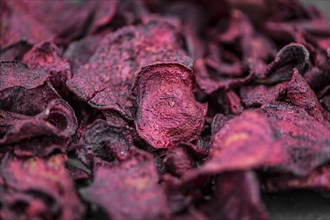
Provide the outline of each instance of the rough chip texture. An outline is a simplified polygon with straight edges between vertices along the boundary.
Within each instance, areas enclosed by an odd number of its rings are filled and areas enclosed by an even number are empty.
[[[162,189],[158,184],[158,178],[156,169],[150,156],[145,153],[136,152],[135,156],[128,159],[119,165],[110,169],[101,168],[97,170],[94,182],[87,190],[86,200],[92,201],[101,206],[106,210],[109,218],[114,219],[164,219],[168,214],[166,197]]]
[[[164,19],[152,19],[145,24],[135,27],[126,27],[108,35],[101,43],[94,55],[90,58],[89,62],[79,69],[72,79],[68,81],[69,88],[81,98],[88,102],[94,108],[106,110],[112,109],[117,111],[126,117],[132,118],[133,104],[130,98],[130,93],[138,72],[143,66],[159,62],[179,62],[187,65],[191,65],[191,59],[185,55],[178,42],[177,43],[178,35],[176,28],[171,23]]]
[[[196,101],[192,93],[193,85],[193,76],[191,72],[188,68],[178,64],[156,64],[143,68],[139,74],[136,86],[137,88],[137,100],[138,108],[135,123],[137,131],[142,138],[155,148],[170,148],[181,142],[190,142],[196,139],[201,132],[204,122],[205,114],[206,116],[207,106],[201,104]]]

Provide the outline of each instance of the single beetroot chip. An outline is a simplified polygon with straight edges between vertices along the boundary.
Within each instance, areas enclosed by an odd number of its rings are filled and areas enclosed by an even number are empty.
[[[59,96],[52,86],[48,82],[50,75],[48,72],[41,70],[32,70],[28,69],[26,65],[13,61],[4,61],[0,63],[0,110],[12,112],[30,116],[36,115],[45,109],[51,100],[60,98]]]
[[[32,116],[36,115],[41,112],[47,107],[48,103],[55,99],[59,99],[59,96],[51,85],[47,83],[42,84],[42,85],[32,89],[26,89],[20,86],[11,87],[0,92],[0,110],[7,111],[24,115],[28,116]],[[31,100],[32,96],[34,98]]]
[[[49,103],[46,109],[42,112],[34,116],[27,116],[20,114],[10,112],[0,111],[1,118],[0,121],[2,125],[0,131],[0,146],[9,146],[14,147],[14,152],[18,155],[35,155],[46,156],[55,150],[60,150],[64,153],[71,137],[75,132],[77,128],[77,121],[73,109],[64,101],[60,99],[55,99]]]
[[[121,161],[126,159],[130,154],[130,149],[133,145],[133,139],[131,135],[130,130],[124,127],[119,127],[109,124],[106,120],[96,119],[90,126],[86,127],[82,135],[76,150],[78,158],[90,168],[93,168],[95,157],[110,163],[115,160]]]
[[[310,189],[319,190],[320,193],[330,193],[330,164],[326,164],[317,168],[307,175],[308,176],[298,177],[292,174],[270,174],[262,173],[259,178],[261,183],[261,190],[265,192],[274,192],[290,190],[295,189]]]
[[[138,151],[128,159],[122,162],[119,166],[108,168],[100,167],[95,174],[95,178],[91,186],[86,191],[86,195],[85,199],[89,201],[97,204],[104,208],[109,218],[114,219],[163,219],[168,217],[168,207],[165,195],[161,187],[158,183],[158,178],[157,171],[152,158],[150,155],[144,152]]]
[[[278,140],[281,144],[283,153],[285,156],[283,161],[275,166],[284,170],[289,171],[297,175],[305,175],[307,174],[330,159],[330,129],[325,125],[309,114],[303,108],[281,102],[276,102],[276,103],[265,105],[259,111],[264,113],[271,124]]]
[[[175,176],[180,177],[184,175],[187,171],[197,166],[197,165],[196,161],[195,161],[191,151],[192,150],[189,145],[185,146],[186,145],[181,145],[181,146],[174,148],[168,150],[165,154],[163,161],[166,170]]]
[[[317,67],[312,67],[304,74],[304,78],[308,84],[314,91],[317,95],[321,95],[323,89],[327,89],[325,88],[330,85],[330,75],[326,73],[328,72],[323,70],[322,70]],[[329,44],[329,49],[330,47],[330,42]],[[330,55],[329,57],[329,62],[330,60]]]
[[[241,98],[232,90],[228,90],[230,91],[225,92],[225,97],[228,104],[229,109],[231,113],[237,115],[243,112],[244,109],[243,104]]]
[[[70,66],[69,62],[65,59],[61,57],[61,52],[59,48],[52,42],[44,42],[37,44],[29,51],[25,54],[21,62],[25,64],[31,69],[37,69],[45,71],[50,73],[50,78],[54,86],[58,87],[62,84],[65,84],[66,80],[71,77],[71,73]]]
[[[23,159],[8,155],[1,161],[0,176],[0,218],[5,220],[20,219],[58,219],[62,220],[73,219],[80,219],[83,217],[85,208],[79,198],[75,191],[74,184],[71,179],[65,168],[65,156],[59,154],[51,156],[49,159],[45,160],[35,157]]]
[[[325,113],[325,111],[319,102],[314,92],[309,86],[304,78],[301,76],[296,68],[293,69],[293,74],[291,80],[288,84],[287,91],[287,96],[292,104],[305,108],[306,111],[317,120],[322,123],[324,122],[330,129],[330,118],[326,118],[328,117]],[[325,122],[324,121],[325,119],[329,121]]]
[[[99,1],[94,1],[88,0],[94,4],[93,20],[92,21],[89,28],[89,33],[93,33],[104,27],[110,23],[113,19],[116,13],[118,6],[118,1],[107,0]]]
[[[210,201],[203,203],[199,205],[199,209],[207,218],[212,219],[224,219],[228,220],[247,219],[251,220],[256,219],[264,220],[268,219],[268,215],[260,197],[259,189],[259,185],[255,176],[253,172],[249,171],[244,172],[232,172],[224,174],[219,175],[216,180],[216,190],[214,198]]]
[[[235,117],[234,115],[230,115],[216,114],[213,119],[211,126],[211,134],[213,135],[219,131],[226,123]]]
[[[13,60],[17,61],[21,61],[21,60],[26,52],[30,50],[32,47],[31,45],[24,41],[20,41],[4,49],[1,49],[0,52],[0,60],[5,61],[13,61]]]
[[[267,84],[276,84],[276,83],[290,80],[292,76],[292,69],[295,68],[303,75],[309,66],[309,52],[303,45],[295,43],[290,44],[285,46],[278,52],[274,61],[268,65],[267,69],[266,78],[256,80],[256,81]]]
[[[81,39],[70,43],[63,56],[68,60],[71,66],[72,72],[73,74],[77,74],[76,73],[80,66],[81,66],[87,63],[91,57],[95,52],[99,44],[102,39],[102,35],[91,35]]]
[[[330,113],[330,86],[329,89],[329,94],[326,95],[320,99],[320,102],[324,108],[325,109]]]
[[[68,83],[68,87],[83,100],[88,102],[92,107],[103,110],[115,110],[121,113],[124,117],[132,118],[133,107],[133,103],[130,98],[132,85],[135,81],[137,74],[143,66],[159,62],[177,62],[189,65],[191,64],[191,59],[185,55],[179,44],[178,39],[179,35],[174,25],[165,20],[157,19],[151,19],[147,23],[136,27],[128,26],[106,36],[100,44],[94,55],[90,58],[89,62],[82,66]]]
[[[196,81],[198,85],[205,93],[209,95],[213,93],[219,89],[227,89],[239,86],[245,84],[250,81],[253,77],[253,74],[249,74],[236,77],[230,77],[219,74],[210,68],[209,68],[207,63],[202,59],[194,61],[194,70],[196,73]],[[245,71],[243,71],[239,70],[240,73]]]
[[[41,70],[31,70],[27,68],[27,66],[18,62],[12,61],[3,61],[1,62],[0,63],[0,91],[13,87],[22,87],[28,89],[36,88],[38,86],[42,85],[46,80],[49,76],[49,73],[46,72]]]
[[[286,91],[286,82],[284,82],[273,86],[259,85],[254,86],[250,85],[246,86],[242,86],[240,89],[240,96],[242,97],[242,101],[246,107],[257,107],[266,104],[274,102],[278,100],[283,96],[285,95]]]
[[[264,114],[258,113],[254,111],[244,111],[241,115],[236,117],[225,124],[214,133],[212,138],[210,150],[210,159],[202,166],[199,169],[193,170],[187,176],[189,180],[190,175],[194,176],[205,175],[211,175],[231,170],[248,170],[255,167],[277,164],[284,160],[279,143],[276,141],[276,137],[270,124]]]
[[[144,67],[139,74],[136,84],[137,102],[138,107],[135,122],[137,132],[147,143],[156,148],[171,148],[181,142],[190,142],[198,139],[203,127],[207,110],[207,105],[199,103],[196,101],[192,92],[194,79],[190,69],[182,65],[174,63],[157,64]]]
[[[52,40],[55,36],[44,24],[39,21],[39,18],[34,18],[24,11],[19,5],[24,2],[20,1],[9,1],[1,0],[0,4],[1,12],[2,12],[0,16],[2,25],[0,31],[0,45],[2,50],[17,43],[23,40],[32,45],[41,41],[48,40]],[[23,26],[22,21],[25,21]]]

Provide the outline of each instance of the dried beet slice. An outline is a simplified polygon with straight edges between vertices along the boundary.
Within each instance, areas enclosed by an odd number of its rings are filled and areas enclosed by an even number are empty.
[[[218,74],[215,73],[214,70],[210,69],[203,59],[199,59],[194,62],[194,71],[196,74],[196,81],[198,85],[205,93],[209,95],[220,89],[228,89],[237,87],[243,85],[247,83],[253,79],[253,75],[254,74],[250,73],[241,77],[234,77],[222,76]],[[241,72],[243,71],[238,71]]]
[[[21,1],[9,1],[1,0],[0,6],[1,8],[1,16],[2,26],[0,32],[0,41],[1,49],[7,48],[23,40],[32,45],[41,41],[47,40],[51,40],[55,37],[53,33],[43,24],[39,21],[31,16],[23,10],[20,5]],[[22,25],[22,21],[24,21],[24,25]]]
[[[242,86],[240,89],[240,95],[242,99],[242,101],[246,107],[256,107],[266,104],[274,102],[278,100],[283,96],[285,95],[287,84],[287,82],[283,82],[273,86],[259,85],[251,86],[253,85]]]
[[[20,41],[4,49],[1,49],[0,52],[0,60],[3,61],[21,61],[21,60],[26,52],[30,50],[32,47],[33,46],[24,41]]]
[[[252,111],[244,111],[242,114],[229,121],[215,133],[213,135],[211,145],[210,159],[202,166],[198,169],[194,171],[193,170],[187,175],[187,179],[196,177],[201,174],[206,175],[211,175],[231,170],[248,170],[255,167],[278,164],[283,161],[283,156],[281,150],[281,145],[276,141],[276,137],[272,129],[271,125],[263,114]]]
[[[314,170],[306,176],[300,177],[290,174],[261,174],[259,178],[261,183],[261,190],[265,192],[276,192],[289,190],[296,189],[309,189],[318,190],[322,193],[330,193],[330,165],[326,164]]]
[[[71,66],[72,72],[73,74],[77,74],[76,73],[80,66],[81,66],[87,63],[92,55],[94,54],[99,44],[102,39],[103,35],[90,35],[80,40],[70,43],[63,56],[68,60]]]
[[[255,80],[260,83],[269,84],[276,84],[276,83],[290,80],[292,76],[292,69],[295,68],[303,75],[309,66],[309,52],[303,45],[295,43],[290,44],[285,46],[278,52],[274,61],[268,65],[267,69],[266,78],[262,79]]]
[[[326,73],[328,72],[322,70],[317,67],[312,67],[305,73],[304,78],[308,84],[314,91],[319,96],[323,89],[325,89],[329,84],[330,86],[330,75]],[[330,57],[329,58],[330,60]]]
[[[43,84],[49,76],[49,73],[46,72],[41,70],[31,70],[27,68],[27,66],[18,62],[12,61],[1,61],[0,64],[0,91],[2,91],[9,88],[17,86],[29,89],[35,88]]]
[[[25,116],[17,114],[4,112],[0,111],[3,116],[5,116],[3,120],[5,127],[1,128],[4,130],[4,134],[0,141],[0,146],[14,146],[14,150],[17,155],[34,155],[47,156],[55,150],[60,150],[65,153],[68,142],[77,129],[77,120],[71,107],[64,101],[56,98],[55,100],[51,101],[45,110],[37,115],[32,117]],[[14,122],[10,120],[13,115],[17,118]]]
[[[291,80],[288,84],[287,91],[287,96],[292,104],[296,105],[297,106],[305,108],[305,110],[319,122],[323,122],[325,119],[324,115],[325,111],[319,102],[314,92],[309,86],[303,77],[301,76],[296,68],[294,68],[293,71],[292,79]],[[330,120],[329,120],[328,124],[327,122],[329,128],[330,128],[329,124]]]
[[[303,108],[291,105],[287,103],[279,102],[266,105],[262,107],[260,111],[264,113],[271,124],[276,135],[282,146],[282,150],[285,156],[283,161],[275,166],[283,170],[289,171],[297,175],[306,175],[319,166],[323,164],[330,159],[330,129],[313,117],[308,114]]]
[[[160,185],[158,185],[158,175],[152,159],[149,154],[139,151],[133,156],[124,161],[118,166],[110,168],[105,168],[101,167],[96,171],[95,178],[92,185],[86,190],[86,200],[96,203],[105,209],[108,215],[108,218],[115,219],[163,219],[169,216],[168,206],[165,195]]]
[[[166,170],[176,176],[179,177],[183,176],[186,172],[186,171],[191,169],[197,166],[197,165],[192,156],[188,151],[188,149],[183,145],[178,147],[170,149],[166,153],[163,162],[165,165]]]
[[[5,61],[0,63],[0,110],[32,116],[36,115],[45,109],[50,101],[54,99],[58,99],[59,96],[52,86],[48,82],[50,75],[48,72],[41,70],[32,70],[28,69],[26,65],[13,61]]]
[[[72,181],[69,175],[65,169],[65,156],[60,154],[54,155],[46,160],[36,157],[32,157],[24,159],[15,157],[8,154],[1,162],[0,175],[0,217],[5,220],[18,219],[36,219],[40,218],[49,219],[59,219],[63,220],[70,219],[82,219],[85,209],[76,192]]]
[[[89,33],[93,33],[109,24],[113,19],[116,13],[118,5],[118,1],[106,0],[102,0],[104,1],[92,1],[95,5],[94,13],[93,16],[93,20],[90,25],[89,29]]]
[[[133,145],[133,139],[131,135],[130,130],[124,127],[118,127],[110,124],[106,121],[100,119],[96,119],[90,126],[86,127],[84,131],[78,145],[80,147],[76,149],[78,158],[90,168],[93,168],[95,158],[99,158],[110,163],[115,160],[121,161],[126,159],[131,154],[130,149]]]
[[[47,107],[48,103],[55,99],[59,99],[59,96],[54,89],[49,83],[45,83],[33,89],[26,89],[20,86],[14,87],[9,88],[2,91],[0,91],[0,110],[5,111],[21,114],[28,116],[34,116],[43,111]],[[31,97],[33,99],[31,102]]]
[[[211,126],[211,134],[213,135],[219,131],[227,122],[236,117],[234,115],[230,115],[216,114],[213,119]]]
[[[225,93],[225,96],[228,103],[229,107],[231,113],[237,115],[243,112],[244,110],[243,104],[240,97],[234,92],[236,91],[230,90]]]
[[[101,43],[96,52],[91,58],[88,63],[79,69],[72,79],[68,81],[68,87],[83,100],[88,102],[94,108],[105,110],[115,110],[121,113],[124,117],[132,118],[133,104],[130,98],[131,88],[138,72],[143,66],[159,62],[179,62],[187,65],[191,64],[191,59],[185,55],[177,40],[179,35],[175,27],[164,19],[151,19],[147,23],[136,27],[128,26],[106,36]]]
[[[320,102],[324,108],[324,110],[325,108],[327,112],[330,113],[330,88],[329,86],[329,90],[328,94],[327,94],[323,97],[322,98],[321,100],[320,98]]]
[[[214,198],[210,201],[203,203],[199,205],[199,209],[207,218],[212,219],[225,219],[229,220],[244,219],[257,219],[264,220],[268,219],[268,215],[265,207],[261,200],[260,196],[258,183],[256,178],[253,172],[249,171],[241,172],[233,172],[222,174],[217,177],[216,190]]]
[[[203,127],[206,115],[207,105],[202,104],[197,102],[194,97],[192,92],[194,79],[190,69],[182,65],[174,63],[164,63],[147,66],[143,68],[139,74],[136,84],[137,102],[138,107],[135,122],[136,129],[139,135],[154,148],[171,148],[181,142],[188,142],[198,139]]]
[[[66,80],[71,77],[70,65],[66,59],[62,58],[60,49],[52,42],[42,42],[37,44],[29,51],[25,54],[21,62],[25,64],[31,69],[37,69],[45,71],[50,73],[50,79],[55,87],[60,87],[61,85],[65,85]]]

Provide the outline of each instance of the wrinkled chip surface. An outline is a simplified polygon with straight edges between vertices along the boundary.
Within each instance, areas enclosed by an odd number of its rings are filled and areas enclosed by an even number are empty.
[[[135,123],[137,131],[142,138],[155,148],[170,148],[181,142],[190,142],[196,139],[201,132],[207,110],[207,106],[201,104],[196,101],[192,93],[193,85],[193,77],[191,72],[188,68],[178,64],[157,64],[143,68],[139,74],[136,86],[137,88],[137,100],[138,108]]]

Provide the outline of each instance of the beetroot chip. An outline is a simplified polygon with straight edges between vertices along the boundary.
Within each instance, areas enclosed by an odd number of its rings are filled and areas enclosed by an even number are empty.
[[[258,166],[267,165],[278,164],[283,161],[283,157],[280,144],[276,141],[276,137],[272,129],[271,125],[263,114],[252,111],[246,111],[228,122],[213,135],[211,145],[210,159],[202,166],[196,170],[191,172],[188,176],[193,175],[206,174],[210,175],[230,170],[247,170]]]
[[[101,167],[97,170],[93,184],[86,190],[86,199],[99,205],[105,209],[109,218],[114,219],[163,219],[169,216],[166,197],[160,185],[158,185],[158,175],[152,159],[147,153],[139,152],[125,161],[124,161],[118,166],[109,169]]]
[[[110,23],[113,19],[116,13],[118,5],[118,1],[109,0],[97,1],[89,1],[95,4],[94,9],[93,20],[91,24],[90,23],[89,32],[93,33],[104,27]]]
[[[41,159],[37,157],[33,157],[24,159],[18,158],[8,155],[1,161],[0,176],[0,218],[5,220],[20,219],[59,219],[63,220],[72,219],[80,219],[83,217],[85,208],[77,195],[72,181],[65,168],[65,156],[58,154],[52,156],[46,160]]]
[[[26,52],[30,50],[32,47],[31,45],[24,41],[20,41],[15,44],[11,45],[11,46],[6,48],[2,50],[0,50],[0,60],[3,61],[13,61],[13,60],[17,61],[21,61],[21,60]]]
[[[260,174],[261,188],[264,192],[274,192],[290,190],[295,189],[312,189],[317,190],[321,193],[330,193],[330,165],[326,164],[314,170],[306,176],[300,177],[295,176],[291,174]]]
[[[212,40],[208,42],[206,56],[201,59],[197,59],[194,63],[194,68],[196,71],[196,76],[197,82],[201,89],[207,94],[211,94],[219,89],[228,89],[237,87],[251,81],[254,75],[261,76],[265,74],[268,59],[273,57],[275,53],[274,44],[262,35],[256,33],[248,18],[239,10],[231,10],[228,18],[223,18],[229,21],[225,24],[220,21],[218,25],[222,27],[212,31],[216,32],[221,32],[211,36]]]
[[[4,134],[0,140],[0,146],[10,146],[14,147],[15,153],[25,155],[35,155],[46,156],[56,149],[65,152],[69,141],[72,135],[74,135],[77,128],[77,120],[71,107],[64,101],[59,99],[55,99],[50,103],[44,111],[34,116],[26,116],[9,112],[0,111],[1,116],[5,119],[0,120],[2,123],[1,129]]]
[[[279,82],[286,81],[290,80],[292,76],[292,69],[295,68],[303,75],[306,71],[309,66],[309,52],[303,45],[295,43],[290,44],[285,46],[278,52],[274,61],[268,65],[267,73],[266,74],[266,78],[258,80],[256,80],[265,83],[270,84],[274,84]]]
[[[181,142],[188,142],[198,139],[203,127],[207,109],[207,106],[199,103],[195,100],[192,92],[193,86],[193,76],[191,70],[184,66],[174,63],[170,64],[156,64],[143,68],[139,74],[136,85],[137,89],[137,102],[138,106],[137,115],[135,122],[137,132],[147,143],[156,148],[171,148]]]
[[[110,34],[104,38],[97,50],[88,63],[81,67],[68,83],[70,89],[81,98],[95,108],[105,110],[116,110],[126,117],[132,118],[133,104],[130,95],[131,88],[141,67],[158,62],[179,62],[187,65],[191,64],[191,59],[186,56],[177,41],[178,35],[177,31],[174,26],[165,20],[157,19],[151,19],[148,23],[135,27],[129,26]]]
[[[59,48],[55,44],[51,42],[44,42],[37,44],[29,51],[25,54],[21,62],[25,64],[31,69],[37,69],[45,71],[50,73],[50,78],[52,82],[55,87],[59,87],[61,84],[65,85],[66,80],[71,77],[70,65],[68,61],[61,57],[61,52]]]
[[[285,155],[285,159],[276,166],[282,169],[292,172],[297,175],[305,175],[326,162],[330,159],[330,129],[325,124],[321,123],[315,118],[310,115],[302,108],[285,103],[279,102],[266,105],[261,108],[261,112],[265,114],[271,124],[279,142],[281,142],[282,150]]]
[[[242,76],[230,77],[224,75],[223,76],[221,72],[217,72],[213,70],[209,67],[208,66],[204,60],[196,60],[194,63],[194,70],[196,73],[196,80],[198,85],[205,93],[209,95],[213,93],[219,89],[227,89],[239,86],[245,84],[251,80],[253,76],[251,73]],[[237,72],[239,72],[241,76],[244,71],[239,67]],[[233,69],[229,70],[233,72]]]
[[[259,195],[259,188],[257,180],[253,172],[249,171],[250,172],[234,172],[223,174],[218,176],[216,182],[216,190],[214,198],[211,201],[201,204],[199,208],[204,215],[211,219],[224,219],[228,220],[247,219],[257,219],[264,220],[268,219],[268,215]]]
[[[11,61],[0,62],[0,110],[12,112],[30,116],[36,115],[45,109],[50,101],[54,100],[59,98],[59,96],[52,86],[48,82],[50,75],[49,73],[42,70],[32,70],[28,69],[25,65],[17,62]]]
[[[80,66],[81,66],[87,63],[92,55],[94,54],[103,36],[99,35],[91,35],[93,36],[88,36],[80,40],[72,42],[65,51],[64,56],[69,62],[71,66],[72,72],[73,74],[77,74],[76,73]]]
[[[242,86],[240,89],[240,96],[242,97],[242,101],[246,107],[257,107],[266,104],[274,102],[278,100],[283,96],[285,95],[286,89],[286,82],[285,82],[272,86],[260,85],[252,86],[250,85],[246,86]]]
[[[42,85],[46,80],[49,76],[49,73],[46,72],[41,70],[32,70],[28,69],[25,65],[18,62],[12,61],[2,61],[0,64],[1,71],[0,72],[0,91],[2,91],[9,88],[17,86],[18,87],[22,87],[28,89],[36,88],[38,86]]]
[[[292,78],[290,82],[288,83],[287,92],[287,96],[292,104],[305,108],[306,111],[312,116],[320,122],[323,122],[325,118],[325,111],[319,102],[314,92],[309,86],[303,77],[301,76],[296,68],[294,68]],[[330,120],[330,118],[328,118],[328,122],[327,123],[329,128],[330,128],[329,124]]]
[[[198,156],[204,155],[203,154],[202,150],[192,145],[186,145],[181,145],[175,148],[169,149],[165,154],[163,161],[166,171],[174,175],[175,176],[180,177],[184,175],[187,171],[197,166],[197,161],[195,161]],[[193,157],[195,153],[197,157]]]
[[[42,111],[47,107],[48,103],[55,99],[59,99],[59,96],[51,85],[47,83],[42,84],[42,85],[32,89],[26,89],[20,86],[14,87],[9,88],[2,91],[0,91],[0,109],[4,111],[8,111],[10,112],[17,113],[29,116],[33,116],[36,115]],[[33,96],[33,101],[30,100]]]
[[[9,1],[1,0],[0,7],[2,12],[0,17],[3,26],[1,27],[0,34],[0,41],[1,49],[4,49],[17,43],[23,40],[30,44],[34,44],[46,40],[51,40],[55,37],[53,33],[43,24],[39,21],[28,14],[21,6],[22,1]],[[24,21],[24,26],[22,22],[22,21]]]
[[[108,123],[109,122],[99,119],[97,119],[89,126],[85,129],[79,142],[79,147],[77,150],[78,158],[90,168],[92,168],[94,164],[96,157],[109,163],[115,160],[121,161],[127,158],[130,153],[129,148],[133,146],[133,142],[130,130],[124,127],[117,127]]]

